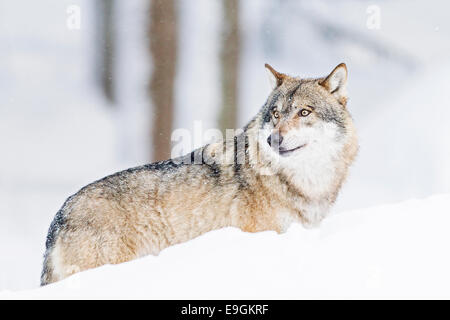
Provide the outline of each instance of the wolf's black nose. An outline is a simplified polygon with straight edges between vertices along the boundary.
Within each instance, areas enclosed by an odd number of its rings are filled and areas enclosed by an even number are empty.
[[[283,140],[283,137],[277,133],[274,133],[270,135],[269,136],[267,139],[267,144],[268,142],[269,146],[272,146],[272,143],[277,144],[275,145],[280,146]]]

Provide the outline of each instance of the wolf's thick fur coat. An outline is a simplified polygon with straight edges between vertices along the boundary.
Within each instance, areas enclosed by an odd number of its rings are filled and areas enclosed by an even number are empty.
[[[358,149],[357,139],[352,119],[346,107],[347,99],[346,91],[347,67],[341,63],[327,77],[315,79],[298,79],[278,72],[266,65],[273,83],[273,90],[261,110],[233,140],[207,145],[183,157],[145,165],[113,174],[86,186],[68,198],[53,220],[48,233],[41,281],[43,285],[63,279],[74,273],[106,264],[116,264],[151,254],[156,255],[164,248],[193,238],[212,230],[232,225],[248,233],[269,230],[284,232],[292,221],[298,221],[306,225],[315,225],[321,221],[335,200]],[[279,151],[269,142],[279,141]]]

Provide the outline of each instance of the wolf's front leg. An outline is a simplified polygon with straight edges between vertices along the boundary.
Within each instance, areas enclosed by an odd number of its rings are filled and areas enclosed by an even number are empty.
[[[327,214],[328,214],[330,206],[327,204],[311,204],[306,207],[306,208],[302,210],[301,216],[301,220],[302,224],[304,227],[309,229],[318,227]]]

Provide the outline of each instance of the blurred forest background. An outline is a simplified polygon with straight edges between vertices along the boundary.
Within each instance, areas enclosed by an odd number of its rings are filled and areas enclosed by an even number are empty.
[[[27,288],[38,285],[46,233],[51,220],[66,198],[88,183],[118,170],[170,157],[172,130],[182,127],[198,135],[192,148],[201,145],[202,132],[211,128],[236,128],[244,126],[264,103],[270,90],[263,63],[269,63],[281,72],[303,77],[325,76],[340,62],[346,62],[349,70],[349,107],[359,131],[361,148],[360,154],[333,212],[369,206],[450,191],[450,86],[450,22],[448,18],[449,2],[444,0],[382,1],[348,0],[344,1],[264,0],[63,0],[0,0],[0,290]],[[200,134],[195,130],[201,124]]]

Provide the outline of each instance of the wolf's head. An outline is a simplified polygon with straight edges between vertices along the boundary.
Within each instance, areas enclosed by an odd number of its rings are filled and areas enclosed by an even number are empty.
[[[355,156],[358,148],[355,131],[351,117],[346,107],[347,101],[346,85],[347,81],[347,66],[341,62],[328,76],[314,79],[301,79],[277,72],[270,65],[266,64],[269,76],[273,85],[272,91],[265,105],[257,116],[258,130],[258,144],[263,152],[263,156],[272,163],[278,163],[281,169],[293,169],[305,179],[316,180],[322,177],[333,177],[337,171],[345,171]]]
[[[276,154],[283,158],[289,158],[304,157],[303,153],[310,149],[325,151],[330,149],[338,149],[345,144],[347,136],[354,130],[350,114],[346,108],[347,98],[346,86],[347,80],[347,69],[345,64],[341,63],[326,77],[315,79],[305,79],[295,78],[275,71],[270,65],[266,64],[273,89],[260,115],[261,122],[260,126],[261,132],[260,143],[265,144]]]

